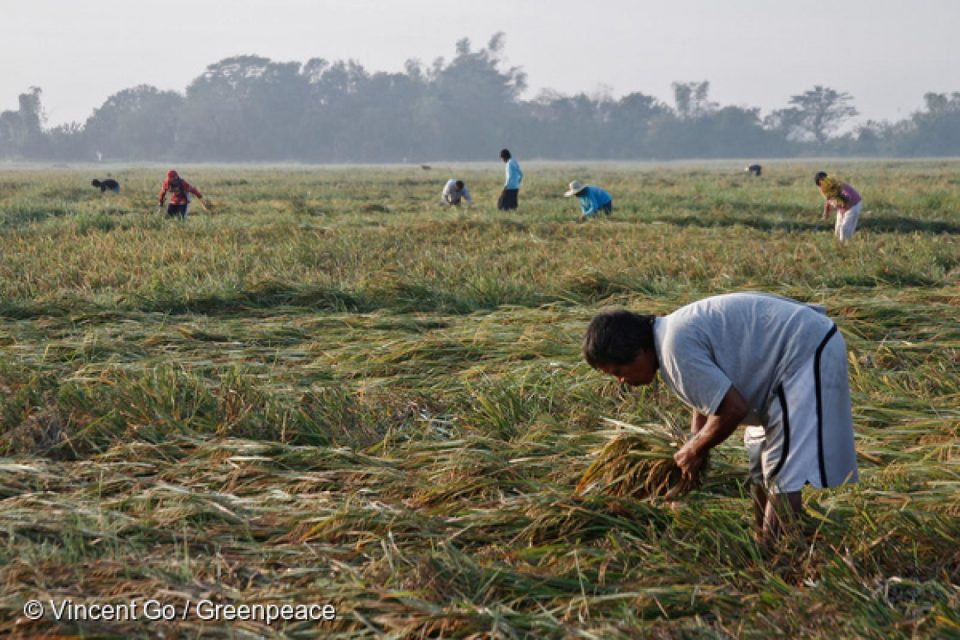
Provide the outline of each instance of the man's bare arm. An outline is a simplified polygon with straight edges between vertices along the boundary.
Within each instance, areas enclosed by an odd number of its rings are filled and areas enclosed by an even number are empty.
[[[674,459],[682,471],[685,479],[693,481],[706,460],[709,450],[726,440],[736,429],[748,413],[748,408],[745,398],[732,384],[717,409],[715,414],[707,417],[703,425],[691,439],[674,455]]]
[[[697,435],[701,431],[705,424],[707,420],[707,416],[702,415],[697,411],[693,409],[691,420],[691,435]]]

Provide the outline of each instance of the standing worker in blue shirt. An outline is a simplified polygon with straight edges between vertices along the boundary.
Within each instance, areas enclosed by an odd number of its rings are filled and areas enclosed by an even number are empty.
[[[612,213],[613,208],[611,195],[605,190],[599,187],[591,185],[587,185],[575,180],[569,184],[569,189],[564,195],[564,197],[570,197],[576,195],[579,200],[582,213],[582,219],[593,218],[597,213],[601,211],[608,216]]]
[[[523,174],[516,160],[511,157],[510,151],[506,149],[502,149],[500,153],[500,157],[506,164],[506,179],[505,184],[497,204],[499,210],[514,210],[518,208],[518,196],[519,188],[523,178]]]

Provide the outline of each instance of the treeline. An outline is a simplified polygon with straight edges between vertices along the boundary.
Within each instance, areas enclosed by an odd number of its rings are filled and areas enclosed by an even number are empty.
[[[85,122],[45,128],[40,88],[33,88],[19,97],[18,109],[0,112],[0,158],[16,160],[103,161],[171,160],[190,161],[415,162],[425,160],[490,160],[505,145],[528,158],[634,160],[727,157],[753,158],[828,155],[936,156],[960,154],[960,92],[924,95],[925,108],[900,122],[869,122],[851,131],[846,125],[857,113],[850,95],[820,85],[792,97],[785,107],[762,116],[758,108],[718,105],[709,99],[709,82],[675,83],[673,105],[636,91],[619,99],[601,95],[564,95],[546,90],[533,100],[519,99],[527,84],[523,70],[503,64],[504,34],[496,34],[485,47],[475,51],[468,39],[458,41],[455,57],[428,65],[408,60],[403,73],[369,72],[354,61],[277,62],[258,56],[237,56],[212,64],[181,93],[141,85],[110,96]]]

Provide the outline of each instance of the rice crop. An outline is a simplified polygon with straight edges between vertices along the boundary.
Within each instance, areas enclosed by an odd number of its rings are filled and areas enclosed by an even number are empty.
[[[587,468],[576,488],[578,494],[595,491],[618,497],[651,498],[677,498],[697,487],[708,469],[708,463],[701,468],[697,482],[684,479],[680,469],[672,457],[682,446],[686,439],[682,431],[672,428],[668,430],[658,425],[649,425],[645,428],[612,421],[627,430],[613,433],[609,442],[598,452],[596,460]]]
[[[746,179],[740,162],[673,165],[525,164],[518,212],[496,211],[503,164],[462,166],[402,167],[183,167],[182,172],[217,206],[195,207],[185,225],[155,212],[162,171],[114,166],[121,195],[92,190],[87,170],[0,167],[0,633],[3,637],[172,638],[756,638],[769,637],[960,638],[960,250],[960,184],[955,161],[831,163],[826,169],[849,180],[864,196],[865,208],[855,240],[841,249],[818,216],[823,203],[810,178],[820,163],[766,162],[763,179]],[[702,296],[737,290],[763,290],[825,305],[846,339],[861,482],[837,490],[805,490],[802,534],[771,551],[756,542],[740,433],[712,451],[702,483],[675,500],[659,497],[677,484],[672,459],[690,413],[662,384],[628,391],[581,362],[580,341],[592,314],[607,304],[660,315]],[[147,621],[141,606],[148,599],[176,607],[204,600],[226,605],[331,604],[334,620],[203,620],[195,614]],[[33,598],[44,603],[141,603],[137,620],[27,618],[23,607]],[[579,209],[561,194],[572,178],[605,187],[615,196],[613,217],[576,225]],[[454,212],[436,204],[447,173],[466,180],[477,204]]]

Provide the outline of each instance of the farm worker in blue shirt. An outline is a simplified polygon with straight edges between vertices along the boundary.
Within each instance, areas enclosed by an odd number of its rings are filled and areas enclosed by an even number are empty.
[[[609,216],[612,212],[612,197],[608,192],[601,188],[591,185],[587,185],[575,180],[569,184],[569,189],[564,195],[564,197],[570,197],[576,195],[580,203],[583,218],[593,218],[600,210]]]
[[[523,174],[516,160],[512,158],[510,151],[507,149],[502,149],[500,153],[500,157],[506,164],[505,170],[506,176],[505,184],[497,204],[499,210],[513,210],[518,208],[518,196],[519,188],[523,178]]]

